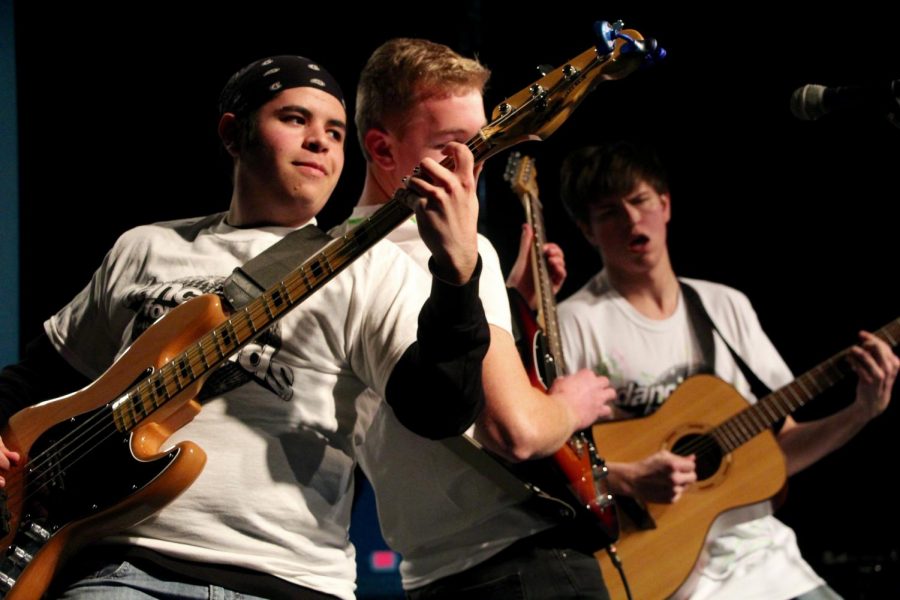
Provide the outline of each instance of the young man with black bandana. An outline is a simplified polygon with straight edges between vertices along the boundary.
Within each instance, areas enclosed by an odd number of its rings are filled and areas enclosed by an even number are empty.
[[[433,252],[431,280],[391,244],[376,245],[216,373],[203,392],[203,410],[169,441],[194,440],[209,455],[203,473],[180,497],[147,520],[93,546],[70,571],[62,598],[353,598],[355,562],[348,535],[358,392],[367,387],[383,393],[406,425],[432,438],[460,433],[472,422],[482,403],[480,365],[490,337],[477,294],[480,265],[476,244],[477,203],[471,183],[473,156],[464,148],[455,148],[455,168],[425,165],[428,182],[412,179],[421,197],[415,207],[417,221]],[[334,189],[343,167],[346,113],[339,85],[320,65],[300,56],[277,56],[253,62],[230,78],[220,97],[219,135],[234,164],[234,190],[227,213],[137,227],[121,236],[83,291],[45,323],[45,335],[32,344],[23,362],[6,369],[0,381],[3,421],[21,407],[75,389],[78,377],[97,378],[150,323],[181,301],[220,288],[225,277],[292,231],[310,225]],[[0,474],[21,458],[0,444]],[[425,397],[414,393],[427,381],[441,384]]]
[[[651,414],[663,403],[682,380],[696,373],[712,373],[734,386],[749,401],[756,402],[750,383],[729,350],[727,342],[763,383],[774,390],[793,381],[791,372],[763,330],[749,300],[741,292],[715,282],[677,278],[670,261],[667,239],[672,202],[664,169],[653,151],[628,141],[576,150],[563,162],[560,198],[587,240],[600,252],[604,268],[577,292],[559,305],[559,321],[567,365],[571,368],[590,368],[609,377],[618,392],[616,412],[621,418]],[[769,600],[832,600],[838,597],[802,558],[793,531],[773,516],[769,501],[724,512],[712,525],[694,571],[672,598],[702,600],[765,598]],[[788,475],[796,473],[845,443],[888,406],[900,362],[885,342],[864,331],[847,357],[859,378],[855,401],[843,410],[821,419],[799,423],[788,416],[776,438],[785,455]],[[608,463],[610,487],[615,493],[657,503],[690,502],[696,499],[682,496],[697,480],[695,458],[663,450],[632,463]],[[691,315],[694,294],[717,327],[707,349]]]

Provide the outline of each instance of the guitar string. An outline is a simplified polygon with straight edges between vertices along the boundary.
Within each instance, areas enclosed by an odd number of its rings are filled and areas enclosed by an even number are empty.
[[[725,455],[750,440],[779,419],[791,413],[820,393],[831,387],[846,375],[849,369],[843,359],[851,352],[848,347],[801,375],[791,383],[775,391],[706,432],[698,435],[696,439],[679,449],[679,454],[683,456],[710,452]],[[884,327],[874,334],[888,343],[892,343],[889,329],[895,322]],[[804,387],[804,383],[813,389],[809,391]]]
[[[814,394],[807,393],[792,399],[790,393],[797,389],[799,381],[805,378],[811,383],[815,383],[810,371],[800,376],[797,380],[766,396],[756,403],[737,413],[704,434],[699,434],[697,439],[679,449],[679,454],[683,455],[712,453],[722,455],[727,454],[754,437],[779,419],[792,412],[810,400]],[[822,391],[836,382],[837,378],[831,382],[823,372],[824,385],[817,391]],[[829,364],[844,353],[840,353],[824,363]]]
[[[537,194],[533,194],[527,190],[523,190],[519,193],[526,208],[526,215],[531,223],[534,235],[533,247],[535,263],[538,273],[538,287],[541,291],[541,302],[543,306],[545,331],[543,332],[550,346],[557,346],[555,354],[553,358],[555,365],[554,369],[556,373],[562,373],[566,371],[564,358],[561,351],[558,324],[553,316],[556,309],[546,261],[543,257],[543,249],[546,242],[545,229],[542,217],[542,206]],[[575,431],[566,443],[555,454],[567,454],[567,447],[577,454],[577,449],[589,441],[586,431]],[[596,453],[590,452],[589,460],[592,465],[598,464]],[[545,390],[553,381],[548,381]]]

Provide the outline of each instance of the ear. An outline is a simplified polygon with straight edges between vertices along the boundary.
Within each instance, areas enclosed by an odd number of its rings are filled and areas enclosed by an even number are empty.
[[[224,113],[221,117],[218,126],[218,134],[226,150],[233,158],[237,158],[239,154],[238,129],[236,122],[236,116],[232,113]]]
[[[667,223],[671,220],[671,197],[669,192],[664,193],[660,194],[660,200],[663,208],[664,216],[664,222]]]
[[[585,222],[580,220],[576,220],[576,224],[589,244],[596,248],[599,248],[598,244],[598,240],[596,240],[592,230],[590,226]]]
[[[363,139],[364,145],[366,152],[370,158],[370,161],[383,170],[390,171],[396,169],[396,160],[394,154],[394,146],[396,141],[393,135],[382,129],[373,127],[366,132]]]

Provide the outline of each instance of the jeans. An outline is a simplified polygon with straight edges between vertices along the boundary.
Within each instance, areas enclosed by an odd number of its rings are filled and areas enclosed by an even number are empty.
[[[155,599],[164,600],[265,600],[260,597],[246,595],[212,585],[205,585],[160,579],[140,569],[127,561],[116,564],[109,564],[93,574],[75,582],[60,596],[60,600],[86,600],[90,599],[113,600],[142,600]]]
[[[63,588],[56,597],[60,600],[209,600],[271,600],[275,598],[295,600],[336,600],[334,596],[292,585],[289,591],[275,590],[263,596],[245,592],[240,592],[179,574],[142,558],[131,558],[127,560],[88,561],[80,568],[76,565],[61,582]]]
[[[597,560],[590,554],[569,548],[537,543],[527,537],[484,562],[469,569],[407,592],[408,600],[454,600],[468,598],[482,600],[496,599],[501,600],[537,599],[556,600],[609,600]]]

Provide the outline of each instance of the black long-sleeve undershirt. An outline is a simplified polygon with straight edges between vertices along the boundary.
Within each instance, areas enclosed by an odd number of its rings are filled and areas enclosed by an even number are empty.
[[[483,406],[482,363],[490,342],[490,332],[478,292],[478,281],[481,270],[481,258],[469,283],[456,287],[433,276],[431,294],[419,314],[417,341],[409,347],[391,373],[386,389],[386,399],[401,423],[413,432],[431,439],[438,439],[461,434],[473,423]]]

